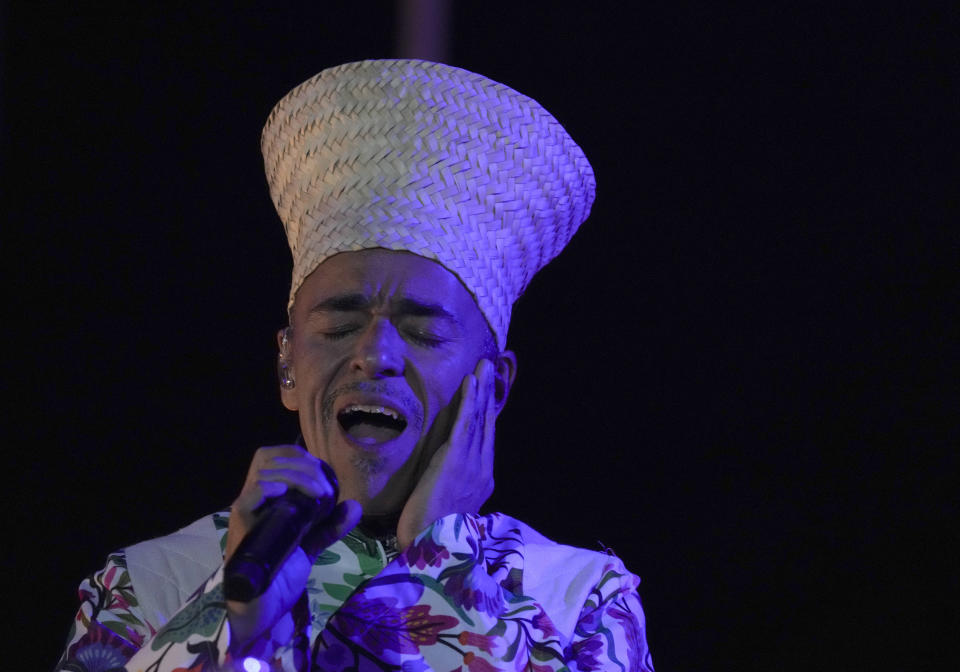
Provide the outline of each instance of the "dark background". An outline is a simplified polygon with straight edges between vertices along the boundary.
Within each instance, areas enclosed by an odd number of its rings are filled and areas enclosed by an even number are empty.
[[[457,2],[452,16],[450,61],[534,96],[561,120],[592,160],[600,186],[593,214],[561,257],[535,280],[515,310],[510,342],[520,358],[519,382],[499,424],[496,508],[518,516],[553,538],[587,547],[610,546],[638,573],[658,670],[944,669],[955,664],[958,635],[958,486],[957,227],[958,12],[956,4],[772,3],[733,8],[714,2],[677,2],[655,7],[592,3]],[[255,447],[293,439],[296,421],[278,403],[274,333],[284,322],[290,257],[262,175],[258,133],[271,107],[286,91],[323,68],[351,60],[396,56],[396,9],[392,3],[158,3],[61,3],[3,5],[4,242],[8,333],[6,538],[8,650],[25,657],[20,669],[52,668],[77,605],[74,587],[115,548],[174,529],[233,500]]]

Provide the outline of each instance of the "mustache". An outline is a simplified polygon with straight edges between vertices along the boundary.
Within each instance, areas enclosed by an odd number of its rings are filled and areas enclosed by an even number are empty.
[[[413,426],[418,432],[422,429],[424,421],[424,411],[419,399],[406,389],[386,381],[354,381],[340,386],[327,393],[322,401],[321,410],[321,416],[324,423],[329,426],[334,419],[334,410],[337,400],[345,395],[359,392],[387,397],[398,406],[397,410],[402,412],[408,424]]]

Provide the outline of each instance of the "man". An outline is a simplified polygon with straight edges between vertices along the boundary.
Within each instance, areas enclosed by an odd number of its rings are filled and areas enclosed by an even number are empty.
[[[328,69],[292,91],[272,110],[261,144],[271,195],[285,227],[294,260],[288,324],[278,335],[280,392],[284,405],[299,414],[303,443],[259,449],[231,511],[207,517],[173,535],[133,546],[110,557],[108,565],[81,586],[82,604],[60,670],[198,670],[221,669],[342,670],[651,669],[635,577],[613,556],[554,544],[514,518],[476,513],[493,491],[494,424],[515,379],[517,358],[505,347],[511,307],[536,271],[557,255],[589,213],[594,193],[593,169],[562,127],[537,102],[482,76],[440,64],[411,61],[366,61]],[[295,490],[319,501],[333,497],[339,485],[337,508],[312,526],[260,595],[245,602],[224,593],[224,564],[279,497]]]

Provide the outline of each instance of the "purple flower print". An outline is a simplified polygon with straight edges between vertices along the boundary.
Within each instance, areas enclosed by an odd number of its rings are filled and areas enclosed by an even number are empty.
[[[595,637],[590,639],[576,642],[569,647],[565,653],[565,658],[575,660],[578,670],[588,671],[597,670],[603,668],[597,654],[602,653],[603,644],[599,637]]]
[[[458,567],[450,573],[444,572],[447,576],[446,580],[443,585],[444,593],[457,605],[466,609],[475,609],[489,615],[498,616],[504,611],[504,599],[501,587],[479,566],[475,564],[466,564]]]
[[[405,565],[422,570],[427,566],[440,567],[443,561],[451,556],[449,551],[434,540],[431,531],[418,541],[412,544],[399,556],[398,561],[401,565]]]
[[[381,656],[387,651],[408,654],[417,653],[420,646],[428,646],[436,643],[441,632],[458,625],[458,620],[452,617],[440,615],[430,615],[430,605],[415,605],[410,607],[396,608],[397,600],[391,597],[368,599],[361,593],[357,593],[347,602],[330,621],[347,638],[374,655]]]

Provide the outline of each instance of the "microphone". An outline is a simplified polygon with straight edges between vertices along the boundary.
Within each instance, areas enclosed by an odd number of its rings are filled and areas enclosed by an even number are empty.
[[[225,567],[224,590],[227,599],[247,603],[266,590],[280,566],[299,545],[305,535],[314,524],[328,517],[336,505],[339,494],[339,486],[335,473],[325,462],[321,462],[322,468],[334,491],[332,497],[312,498],[292,488],[282,495],[266,502],[253,527],[243,539]]]

